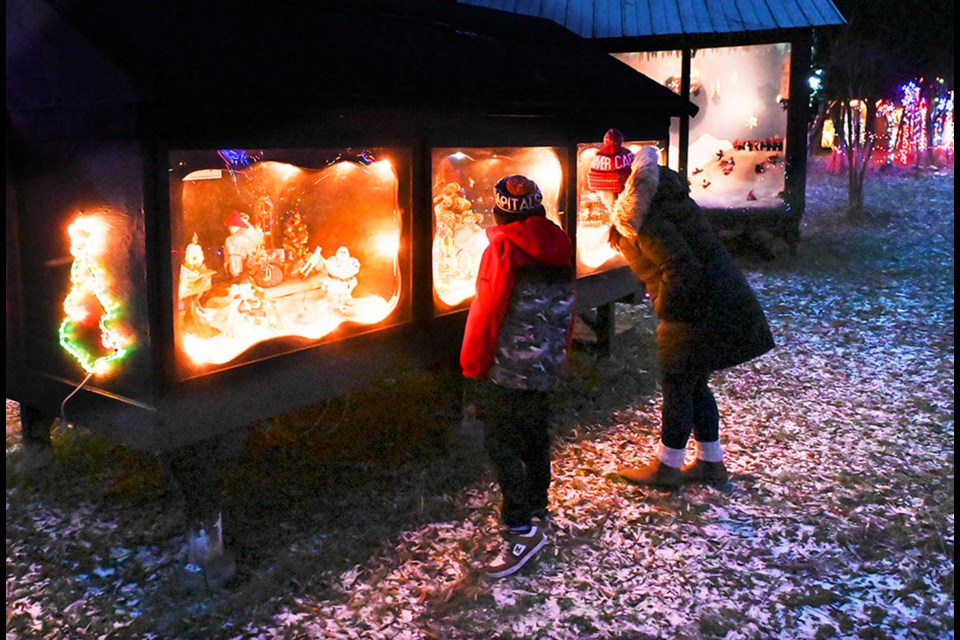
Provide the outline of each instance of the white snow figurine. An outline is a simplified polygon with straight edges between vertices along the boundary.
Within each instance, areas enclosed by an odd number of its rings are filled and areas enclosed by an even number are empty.
[[[334,255],[326,258],[326,267],[327,273],[326,277],[327,299],[330,305],[343,313],[349,313],[352,293],[358,282],[357,275],[360,269],[360,263],[358,259],[350,255],[349,251],[344,245],[337,249]]]

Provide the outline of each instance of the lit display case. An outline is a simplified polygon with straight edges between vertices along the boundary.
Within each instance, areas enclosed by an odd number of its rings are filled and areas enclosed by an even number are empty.
[[[475,294],[475,282],[481,256],[488,243],[485,229],[493,224],[493,193],[495,184],[506,175],[524,174],[540,185],[547,216],[563,228],[565,223],[562,201],[563,164],[561,160],[562,150],[551,147],[513,147],[509,148],[436,148],[432,154],[432,209],[434,220],[432,251],[433,284],[435,312],[442,313],[462,309]]]
[[[695,106],[548,20],[447,3],[244,3],[234,11],[196,11],[192,3],[129,6],[109,0],[77,4],[14,2],[8,8],[9,41],[17,43],[17,56],[8,57],[7,288],[7,397],[20,403],[28,446],[43,453],[56,416],[124,445],[163,454],[185,495],[191,532],[214,530],[221,457],[234,456],[245,427],[425,367],[456,367],[467,310],[491,219],[493,185],[507,174],[525,174],[539,183],[548,215],[575,238],[577,144],[615,125],[637,139],[668,140],[670,119],[695,112]],[[636,279],[624,268],[577,280],[578,311],[609,305],[636,290]],[[256,52],[237,64],[224,64],[222,38],[195,37],[200,33],[229,33],[235,42],[256,43]],[[617,87],[597,101],[596,87]],[[324,61],[308,68],[290,61]]]
[[[300,349],[324,341],[337,340],[410,320],[408,251],[402,246],[407,234],[409,186],[400,184],[410,161],[407,151],[389,148],[256,150],[243,149],[175,150],[169,153],[174,300],[173,325],[179,374],[185,376],[213,371],[232,364]]]
[[[577,217],[577,276],[584,276],[626,266],[626,262],[620,253],[616,251],[609,245],[608,238],[613,204],[617,193],[606,185],[592,183],[590,178],[591,170],[596,170],[598,154],[603,145],[600,143],[578,144],[577,159],[577,196],[578,200]],[[634,155],[642,146],[661,146],[656,141],[625,141],[622,147]],[[620,170],[629,173],[629,166],[632,156],[623,155],[620,164],[603,169],[609,173]],[[616,163],[622,156],[606,159],[611,163]],[[661,164],[666,161],[666,154],[661,150]]]
[[[762,209],[782,206],[785,186],[785,150],[787,139],[791,45],[786,43],[698,49],[692,52],[690,78],[690,100],[700,108],[689,124],[688,169],[692,197],[703,207],[714,209]],[[681,77],[681,51],[658,51],[614,54],[635,69],[679,93]],[[676,169],[679,126],[675,120],[671,129],[671,166]]]

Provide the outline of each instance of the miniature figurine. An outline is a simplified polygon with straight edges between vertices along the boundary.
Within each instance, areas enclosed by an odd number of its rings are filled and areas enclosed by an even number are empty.
[[[325,259],[322,254],[322,248],[318,245],[310,256],[300,265],[297,271],[301,279],[306,279],[316,272],[322,274],[326,274]]]
[[[259,228],[250,225],[246,215],[234,209],[225,223],[230,233],[224,243],[227,271],[232,278],[238,278],[246,272],[250,271],[256,264],[258,256],[263,250],[264,234]]]
[[[456,247],[454,238],[454,234],[451,228],[445,225],[438,224],[435,232],[434,251],[434,257],[440,274],[449,277],[455,275],[455,259]]]
[[[274,233],[277,221],[275,213],[275,206],[269,195],[264,195],[259,197],[256,203],[255,208],[254,226],[262,231],[264,235],[264,244],[267,248],[271,249],[275,248],[275,244]]]
[[[283,247],[285,260],[289,263],[290,272],[299,270],[308,256],[309,251],[308,246],[309,239],[307,227],[300,212],[292,209],[284,216],[283,227]]]
[[[462,216],[453,237],[456,248],[456,266],[462,277],[475,278],[483,252],[488,243],[485,231],[480,226],[480,215],[471,212]]]
[[[265,235],[260,225],[251,225],[247,214],[234,210],[226,222],[231,234],[225,241],[224,252],[226,256],[228,273],[232,278],[236,279],[243,275],[249,275],[260,287],[272,287],[281,283],[283,279],[282,259],[283,249],[267,252],[265,244]]]
[[[195,232],[191,242],[186,248],[179,275],[179,296],[182,307],[184,329],[189,332],[206,334],[216,330],[207,323],[207,315],[201,304],[200,297],[212,288],[212,277],[215,271],[206,267],[204,263],[205,257],[197,235]]]
[[[463,223],[464,217],[473,215],[472,203],[462,195],[461,185],[455,181],[444,186],[442,193],[434,198],[434,208],[438,229],[443,226],[451,232],[455,231],[459,225]]]
[[[266,300],[262,290],[249,281],[232,284],[228,292],[231,298],[230,312],[231,320],[231,330],[235,330],[238,326],[238,321],[242,321],[255,326],[267,325],[272,327],[278,325],[278,318],[275,310],[270,302]]]
[[[360,261],[351,255],[347,247],[341,245],[333,256],[326,258],[325,262],[327,272],[326,281],[329,304],[342,313],[350,313],[352,309],[350,305],[352,293],[358,282],[356,276],[360,269]]]

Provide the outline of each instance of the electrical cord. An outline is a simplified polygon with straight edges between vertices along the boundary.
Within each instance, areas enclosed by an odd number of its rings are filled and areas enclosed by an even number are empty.
[[[69,394],[63,400],[60,407],[60,423],[63,430],[67,429],[68,424],[66,419],[65,408],[66,403],[83,388],[86,383],[94,376],[94,372],[90,372],[78,386]]]

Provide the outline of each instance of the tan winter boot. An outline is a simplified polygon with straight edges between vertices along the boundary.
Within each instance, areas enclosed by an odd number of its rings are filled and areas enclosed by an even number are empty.
[[[683,483],[683,475],[680,468],[667,465],[655,457],[651,462],[640,468],[622,468],[618,470],[619,475],[626,481],[636,485],[651,486],[663,489],[679,489]]]
[[[694,463],[687,467],[683,468],[682,473],[683,481],[686,482],[706,484],[718,488],[726,488],[730,483],[729,474],[723,462],[711,462],[698,458]]]

